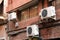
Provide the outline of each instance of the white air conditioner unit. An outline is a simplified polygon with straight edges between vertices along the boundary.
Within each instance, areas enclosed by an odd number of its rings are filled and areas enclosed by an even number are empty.
[[[8,20],[11,20],[16,19],[16,12],[11,12],[13,13],[8,14]]]
[[[39,32],[38,25],[30,25],[32,26],[27,26],[27,36],[29,37],[30,36],[34,36],[39,35]]]
[[[8,14],[8,21],[10,21],[11,15],[12,14]]]
[[[16,19],[16,12],[11,12],[13,13],[9,13],[11,14],[11,19],[10,17],[11,20]]]
[[[45,8],[41,10],[39,14],[41,17],[41,19],[51,18],[55,20],[56,20],[56,18],[55,7],[54,6],[50,6],[50,7]]]
[[[6,37],[0,37],[0,40],[6,40]]]

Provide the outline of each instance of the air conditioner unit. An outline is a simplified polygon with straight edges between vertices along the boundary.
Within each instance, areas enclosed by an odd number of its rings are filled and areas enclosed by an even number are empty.
[[[12,20],[16,19],[16,12],[11,12],[13,13],[8,14],[8,20]]]
[[[41,19],[51,18],[55,20],[56,20],[56,18],[55,7],[54,6],[50,6],[50,7],[45,8],[41,10],[39,14],[41,17]]]
[[[0,37],[0,40],[6,40],[6,38],[4,37]]]
[[[11,15],[12,14],[8,14],[8,21],[10,21]]]
[[[38,25],[30,25],[32,26],[27,26],[27,36],[34,36],[39,35],[39,32]]]
[[[13,13],[9,13],[11,14],[11,19],[10,17],[11,20],[16,19],[16,12],[11,12]]]

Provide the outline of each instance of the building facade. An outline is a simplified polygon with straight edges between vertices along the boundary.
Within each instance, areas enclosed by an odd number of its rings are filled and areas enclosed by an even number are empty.
[[[0,0],[0,40],[8,40],[7,37],[7,35],[5,29],[5,19],[3,15],[3,8],[4,4],[3,6],[4,1],[2,0]]]
[[[59,20],[60,18],[60,13],[59,15],[60,11],[60,8],[59,3],[60,5],[60,0],[18,0],[20,1],[14,0],[8,0],[8,6],[6,7],[6,11],[9,15],[11,12],[16,12],[17,18],[16,18],[19,26],[17,27],[15,27],[15,22],[11,21],[8,21],[8,31],[9,39],[12,40],[27,40],[28,38],[26,32],[26,27],[32,24],[36,24],[40,21],[41,21],[41,19],[39,15],[39,14],[41,10],[42,9],[50,6],[54,6],[56,10],[56,20]],[[46,28],[43,26],[43,28],[41,24],[37,24],[40,26],[39,27],[40,31],[39,29],[40,36],[43,40],[47,40],[60,38],[60,30],[59,32],[60,28],[59,26],[55,26]],[[52,25],[52,24],[51,23],[51,25]]]

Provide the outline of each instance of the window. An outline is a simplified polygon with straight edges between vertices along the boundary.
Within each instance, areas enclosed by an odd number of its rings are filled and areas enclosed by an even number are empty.
[[[21,20],[21,11],[17,10],[17,19],[20,20]]]
[[[38,15],[37,8],[39,7],[35,6],[33,7],[31,7],[30,10],[30,18],[34,17]]]
[[[48,1],[48,6],[55,6],[55,0],[50,0],[52,1]]]
[[[47,0],[42,0],[42,8],[44,8],[44,4],[45,6],[44,1],[45,1]]]
[[[19,21],[24,20],[37,16],[38,15],[38,11],[37,8],[39,7],[35,6],[32,6],[34,7],[31,7],[27,9],[21,11],[17,11],[17,16],[18,20],[21,20]]]
[[[22,11],[21,14],[21,20],[24,20],[29,18],[29,9],[26,9]]]

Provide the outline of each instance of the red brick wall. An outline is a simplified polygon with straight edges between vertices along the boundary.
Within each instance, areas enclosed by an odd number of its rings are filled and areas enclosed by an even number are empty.
[[[4,37],[5,37],[6,40],[9,39],[7,37],[7,35],[5,29],[5,25],[1,25],[3,26],[0,26],[0,39]],[[7,38],[8,39],[6,39],[6,38]]]
[[[8,0],[8,4],[6,12],[11,11],[11,10],[23,5],[31,1],[32,0],[22,0],[24,1],[20,0]]]
[[[45,29],[41,29],[40,32],[43,39],[58,38],[60,37],[60,33],[59,30],[60,30],[60,27],[57,26],[56,27],[46,28]],[[39,16],[37,16],[29,19],[27,21],[26,20],[23,20],[19,22],[20,27],[18,27],[18,30],[19,28],[23,28],[33,23],[37,22],[39,20]],[[19,34],[19,35],[13,37],[13,36],[11,37],[12,39],[11,40],[13,39],[13,40],[17,40],[18,39],[18,40],[22,40],[23,38],[22,37],[24,36],[27,36],[24,33]],[[59,8],[60,8],[59,4],[60,5],[60,3],[57,4],[56,2],[56,13],[57,15],[56,16],[57,16],[57,19],[60,19],[60,14],[59,13],[60,13],[60,9]],[[40,12],[41,9],[42,9],[42,4],[41,4],[41,0],[38,6],[38,12]],[[44,7],[47,7],[48,4],[47,4],[47,1],[45,0],[44,4],[45,4]],[[14,27],[12,28],[12,26],[11,26],[11,30],[13,30],[14,29],[15,30],[15,28]],[[22,39],[20,39],[21,37]],[[59,8],[58,7],[59,6]],[[11,25],[13,25],[11,24]],[[22,35],[24,35],[22,36]],[[57,1],[57,0],[56,0]]]
[[[11,36],[10,39],[11,40],[23,40],[27,39],[27,37],[26,32],[22,32],[24,33],[21,33],[15,36]]]
[[[32,23],[37,23],[39,19],[39,16],[38,16],[25,20],[23,20],[19,22],[19,26],[20,27],[16,28],[14,23],[11,21],[10,21],[8,25],[9,25],[9,31],[20,29],[28,26],[29,25],[34,24]]]
[[[60,38],[60,27],[59,26],[55,27],[47,28],[40,30],[41,35],[43,39],[49,39]]]
[[[14,22],[10,21],[8,24],[8,29],[9,31],[17,29],[15,27],[15,26]]]

